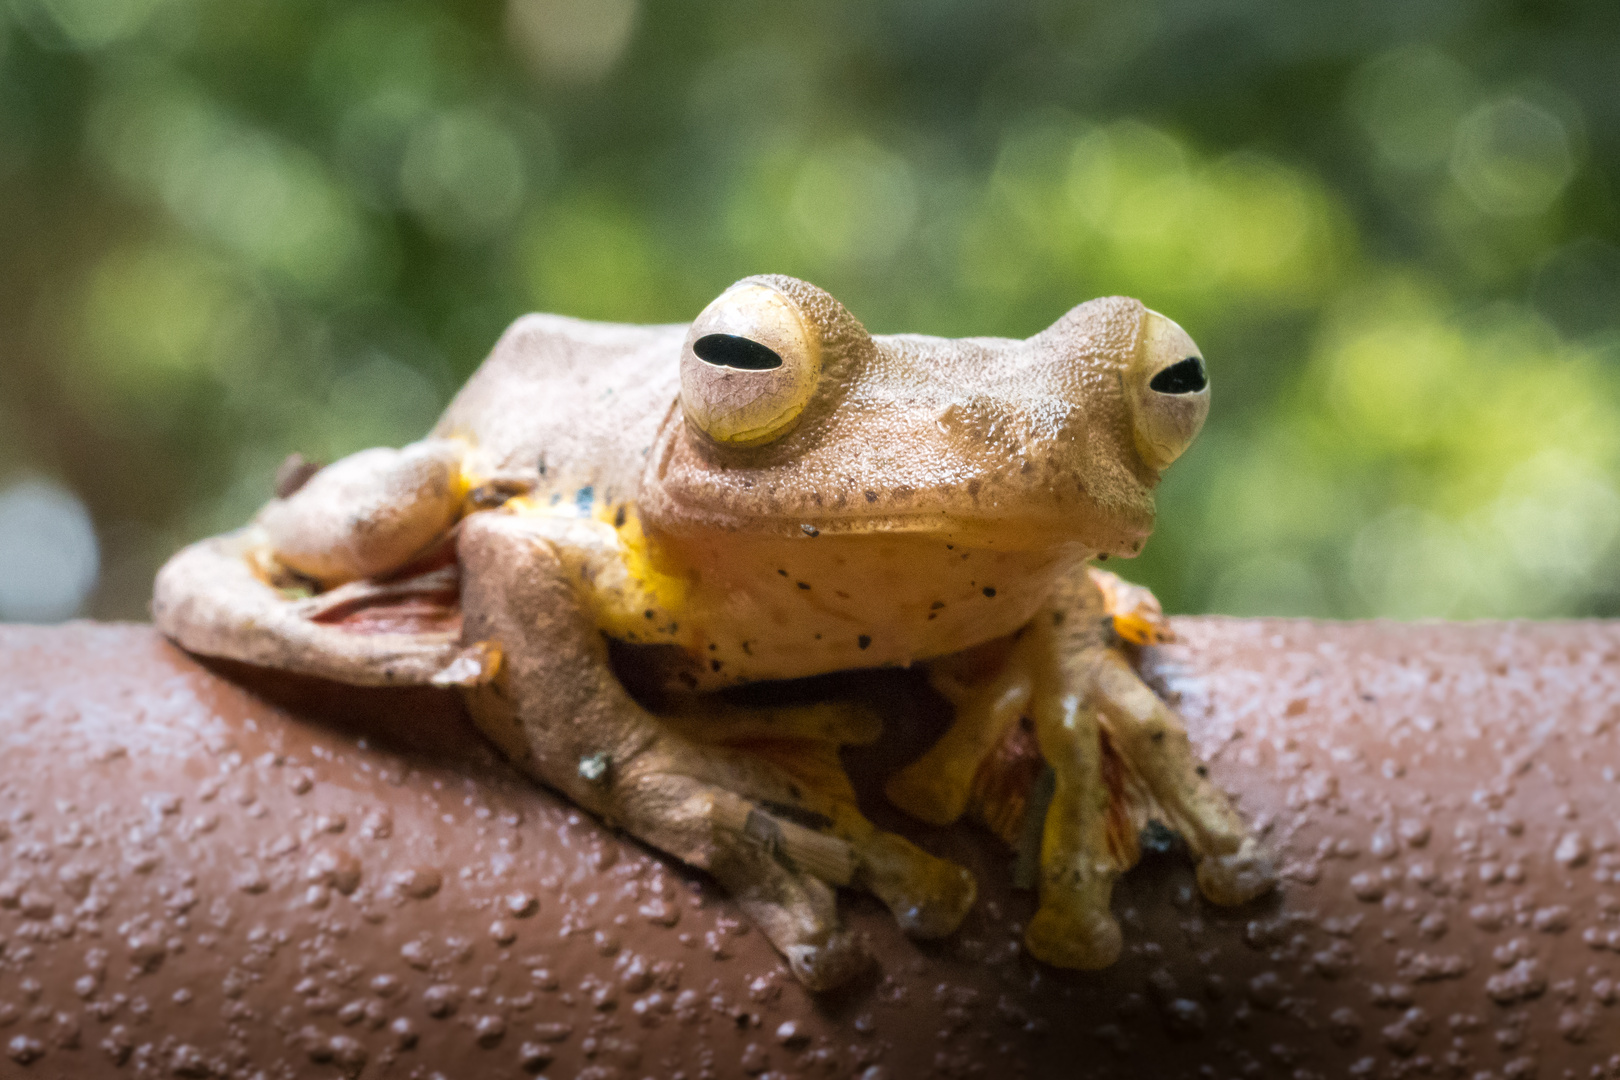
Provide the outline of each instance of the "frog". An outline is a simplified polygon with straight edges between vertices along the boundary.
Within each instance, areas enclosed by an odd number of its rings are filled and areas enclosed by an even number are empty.
[[[1110,906],[1115,881],[1139,859],[1143,830],[1156,821],[1185,840],[1202,894],[1217,905],[1242,905],[1275,885],[1274,857],[1199,761],[1179,714],[1138,672],[1141,649],[1174,636],[1156,598],[1098,565],[1139,554],[1152,529],[1159,476],[1191,443],[1207,417],[1210,389],[1204,358],[1183,327],[1129,297],[1091,299],[1027,339],[872,334],[831,294],[794,277],[760,274],[727,288],[689,323],[641,326],[531,313],[512,324],[424,438],[402,447],[365,449],[321,468],[295,462],[248,525],[182,549],[158,572],[152,604],[156,627],[190,652],[364,686],[435,686],[460,693],[475,724],[522,771],[604,822],[718,881],[812,991],[843,985],[871,963],[864,942],[839,919],[839,889],[872,893],[917,940],[954,934],[977,900],[975,875],[863,815],[839,755],[876,739],[881,721],[857,700],[750,704],[732,689],[885,666],[920,671],[949,711],[937,742],[887,780],[886,798],[917,821],[943,827],[973,813],[1013,843],[1038,904],[1023,933],[1030,955],[1062,969],[1101,969],[1120,957],[1124,937]],[[1013,782],[1006,747],[1019,736],[1039,750],[1036,782]]]

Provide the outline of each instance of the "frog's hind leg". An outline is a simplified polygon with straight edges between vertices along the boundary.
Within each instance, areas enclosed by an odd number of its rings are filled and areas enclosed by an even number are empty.
[[[159,629],[190,651],[362,685],[424,684],[442,676],[460,656],[456,569],[450,535],[457,517],[476,501],[461,471],[465,447],[455,441],[430,439],[399,449],[366,450],[309,475],[306,468],[241,531],[195,544],[179,553],[158,573],[152,611]],[[451,674],[458,680],[479,677],[480,657],[472,655]]]
[[[466,575],[463,591],[464,641],[498,643],[505,658],[497,678],[468,692],[468,705],[481,728],[522,768],[576,803],[676,858],[712,873],[735,896],[807,986],[820,990],[846,980],[864,964],[864,952],[837,920],[834,888],[848,883],[882,889],[896,859],[883,835],[845,816],[830,781],[802,757],[773,755],[747,743],[745,725],[732,723],[736,745],[704,744],[682,732],[690,727],[659,718],[638,705],[611,671],[606,644],[580,601],[558,552],[535,522],[510,513],[476,514],[464,523],[457,550]]]
[[[253,529],[195,543],[175,555],[160,571],[155,586],[152,612],[158,629],[188,651],[365,686],[423,685],[451,669],[463,653],[456,626],[454,567],[444,568],[378,588],[384,598],[413,606],[413,619],[387,624],[374,621],[362,631],[345,624],[344,596],[290,599],[255,573],[253,561],[264,545]],[[348,601],[359,604],[365,589],[345,586]],[[366,610],[374,614],[381,605],[372,603]]]

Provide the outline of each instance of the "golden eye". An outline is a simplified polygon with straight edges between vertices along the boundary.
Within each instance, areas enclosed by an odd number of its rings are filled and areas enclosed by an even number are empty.
[[[1157,470],[1164,469],[1185,451],[1202,426],[1209,407],[1209,381],[1204,362],[1195,343],[1178,324],[1149,309],[1144,314],[1138,351],[1127,373],[1137,449],[1145,463]]]
[[[744,284],[732,288],[708,306],[691,325],[681,359],[681,399],[686,418],[716,442],[734,446],[758,446],[789,432],[814,393],[821,366],[820,339],[793,301],[766,285]]]

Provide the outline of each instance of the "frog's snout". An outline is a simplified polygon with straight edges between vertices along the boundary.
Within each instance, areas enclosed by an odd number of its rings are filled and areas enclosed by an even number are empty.
[[[1149,309],[1144,314],[1138,348],[1126,375],[1136,447],[1145,464],[1160,471],[1181,455],[1200,431],[1209,408],[1209,379],[1199,348],[1178,324]]]

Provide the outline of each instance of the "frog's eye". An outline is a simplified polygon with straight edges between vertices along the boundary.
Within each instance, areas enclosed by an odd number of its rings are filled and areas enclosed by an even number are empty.
[[[768,286],[744,283],[728,291],[706,308],[691,325],[681,359],[681,400],[687,420],[716,442],[734,446],[758,446],[786,434],[795,424],[813,394],[821,368],[820,339],[794,302]]]
[[[1158,372],[1149,382],[1150,389],[1163,394],[1188,394],[1203,391],[1208,385],[1207,376],[1201,356],[1190,356]]]
[[[1136,446],[1143,460],[1154,469],[1162,469],[1179,457],[1199,431],[1209,408],[1209,382],[1205,366],[1194,342],[1178,324],[1153,311],[1145,311],[1138,352],[1126,375],[1131,405]]]

